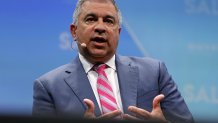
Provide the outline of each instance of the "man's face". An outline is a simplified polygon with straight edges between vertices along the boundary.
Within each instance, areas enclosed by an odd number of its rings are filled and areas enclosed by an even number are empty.
[[[72,34],[75,40],[77,40],[80,44],[78,44],[79,50],[79,51],[88,61],[92,63],[101,62],[105,62],[111,58],[115,53],[117,48],[119,38],[120,30],[121,30],[119,24],[118,18],[118,14],[115,8],[111,2],[110,1],[96,0],[89,0],[91,1],[87,1],[82,5],[81,10],[81,12],[79,16],[77,25],[72,25],[71,28]],[[87,47],[81,47],[81,43],[85,43]]]

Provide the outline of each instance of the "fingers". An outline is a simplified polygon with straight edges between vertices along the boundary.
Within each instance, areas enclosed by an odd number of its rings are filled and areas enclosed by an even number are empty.
[[[129,106],[128,109],[128,110],[136,115],[136,117],[128,115],[124,115],[124,118],[128,119],[137,120],[137,118],[143,119],[146,120],[161,121],[166,121],[166,120],[162,112],[162,110],[160,106],[160,102],[164,99],[164,95],[162,94],[158,95],[153,99],[153,110],[150,112],[149,112],[146,110],[133,106]]]
[[[129,105],[128,110],[133,113],[138,117],[142,118],[143,119],[153,119],[153,118],[162,120],[163,122],[165,119],[162,113],[162,111],[160,106],[160,102],[164,99],[164,95],[162,94],[160,94],[155,97],[153,101],[153,109],[151,113],[143,109],[134,106],[130,106]],[[115,110],[115,111],[105,114],[104,114],[97,118],[98,119],[122,119],[122,115],[124,119],[131,120],[141,120],[133,116],[131,116],[127,114],[121,115],[123,113],[119,110]],[[95,114],[94,113],[95,106],[93,102],[92,101],[88,99],[84,99],[83,101],[86,105],[87,106],[87,110],[85,112],[84,117],[87,118],[96,118]]]
[[[114,110],[116,111],[113,111],[109,113],[104,114],[97,118],[100,119],[113,119],[113,118],[117,119],[121,119],[121,114],[123,113],[119,110]]]
[[[84,102],[87,106],[87,112],[91,112],[94,113],[94,110],[95,106],[93,102],[89,99],[85,99],[83,100]]]
[[[160,108],[160,102],[164,99],[164,95],[162,94],[158,95],[153,99],[153,110],[159,108]]]
[[[86,118],[95,118],[95,116],[94,112],[95,106],[93,102],[89,99],[84,99],[83,101],[86,105],[87,106],[87,110],[85,111],[84,116]]]
[[[143,109],[133,106],[129,106],[128,109],[129,111],[135,114],[137,114],[135,115],[144,119],[149,119],[150,117],[150,112],[147,111]]]
[[[128,120],[137,121],[143,121],[140,119],[135,117],[128,114],[124,114],[122,115],[124,120]]]
[[[158,95],[154,98],[153,103],[153,108],[152,113],[154,118],[159,121],[164,122],[166,122],[165,116],[164,116],[161,108],[160,103],[164,98],[164,96],[165,95],[161,94],[159,95]]]

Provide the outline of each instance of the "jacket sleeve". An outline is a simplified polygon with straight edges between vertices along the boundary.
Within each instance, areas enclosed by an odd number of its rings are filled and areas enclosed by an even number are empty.
[[[174,81],[167,71],[167,69],[164,63],[160,61],[159,66],[159,78],[158,83],[159,81],[159,87],[160,93],[164,94],[165,96],[164,100],[161,102],[161,106],[164,114],[167,120],[173,123],[178,123],[183,122],[181,123],[187,122],[185,123],[190,123],[194,122],[192,115],[187,106],[176,85]]]
[[[55,109],[54,102],[51,96],[44,86],[42,82],[39,80],[35,80],[33,88],[33,100],[32,115],[38,117],[50,117],[55,116],[56,112],[55,114]]]

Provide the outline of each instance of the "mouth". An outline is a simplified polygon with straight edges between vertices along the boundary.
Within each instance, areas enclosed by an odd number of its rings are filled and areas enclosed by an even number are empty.
[[[108,41],[103,37],[94,37],[90,39],[92,40],[90,41],[93,41],[99,43],[104,43]]]

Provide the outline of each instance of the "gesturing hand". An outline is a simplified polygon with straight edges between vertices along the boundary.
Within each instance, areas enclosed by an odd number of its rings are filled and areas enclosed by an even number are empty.
[[[95,106],[93,102],[89,99],[84,99],[83,102],[87,105],[87,109],[84,114],[84,118],[93,119],[112,119],[120,115],[121,115],[122,112],[120,110],[116,110],[109,113],[104,114],[98,117],[95,116],[94,112]]]
[[[162,112],[161,106],[160,105],[160,101],[164,99],[164,95],[163,94],[159,94],[161,95],[158,95],[154,98],[153,103],[153,108],[151,112],[149,112],[143,109],[133,106],[130,106],[129,105],[128,110],[136,115],[136,117],[132,116],[127,114],[123,115],[123,118],[129,120],[145,120],[154,121],[163,122],[167,122]]]

